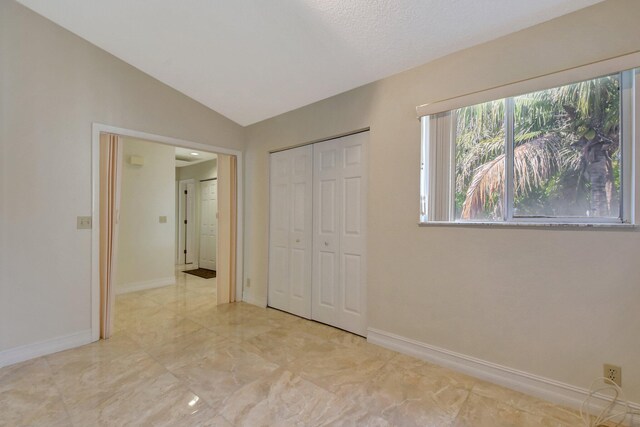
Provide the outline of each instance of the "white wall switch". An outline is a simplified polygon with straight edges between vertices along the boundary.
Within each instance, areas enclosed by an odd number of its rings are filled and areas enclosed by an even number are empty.
[[[77,219],[77,229],[91,229],[92,227],[92,217],[90,216],[78,216]]]

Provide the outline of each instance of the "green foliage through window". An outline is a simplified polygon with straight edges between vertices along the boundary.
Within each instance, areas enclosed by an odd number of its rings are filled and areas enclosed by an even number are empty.
[[[455,210],[457,220],[501,220],[505,215],[504,197],[506,177],[505,140],[505,124],[508,113],[513,115],[513,148],[513,191],[514,198],[513,217],[620,217],[620,73],[610,76],[515,97],[509,104],[502,100],[467,107],[455,110]]]

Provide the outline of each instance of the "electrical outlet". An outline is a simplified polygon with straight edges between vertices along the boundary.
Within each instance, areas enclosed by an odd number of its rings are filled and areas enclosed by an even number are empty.
[[[250,278],[247,278],[246,281],[246,287],[248,288],[252,287],[251,286]]]
[[[608,379],[612,381],[616,384],[621,387],[621,367],[609,364],[603,364],[603,376]]]

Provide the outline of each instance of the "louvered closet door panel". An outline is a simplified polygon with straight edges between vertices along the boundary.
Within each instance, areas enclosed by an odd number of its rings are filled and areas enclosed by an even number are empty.
[[[308,146],[271,154],[270,165],[270,236],[268,305],[304,317],[310,317],[311,305],[311,265],[312,249],[311,245],[312,229],[312,148]]]

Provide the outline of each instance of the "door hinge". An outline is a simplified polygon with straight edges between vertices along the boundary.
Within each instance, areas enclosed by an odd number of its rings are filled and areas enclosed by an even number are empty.
[[[186,189],[184,192],[185,195],[189,193],[188,192]]]
[[[185,248],[184,253],[185,254],[187,254],[187,250]]]
[[[184,220],[184,224],[187,224],[187,220]]]

